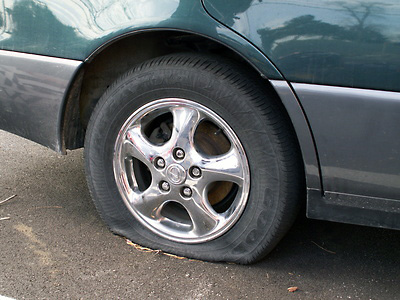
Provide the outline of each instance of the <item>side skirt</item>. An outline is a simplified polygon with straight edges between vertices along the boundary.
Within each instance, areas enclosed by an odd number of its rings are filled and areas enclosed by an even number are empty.
[[[363,196],[330,192],[325,192],[323,196],[320,191],[316,190],[308,189],[307,217],[315,219],[325,220],[359,225],[363,225],[375,227],[395,229],[400,229],[400,201],[389,199]]]

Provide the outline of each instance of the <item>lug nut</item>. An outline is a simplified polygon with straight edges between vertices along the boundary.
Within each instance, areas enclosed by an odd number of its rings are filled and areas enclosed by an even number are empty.
[[[188,187],[184,187],[182,190],[182,195],[186,197],[191,197],[192,195],[192,190]]]
[[[201,176],[201,170],[197,167],[192,167],[191,172],[192,177],[193,177],[197,178]]]
[[[170,184],[168,182],[164,181],[163,180],[160,184],[160,188],[164,191],[169,191],[170,189]]]
[[[156,166],[157,167],[161,169],[165,167],[165,162],[163,158],[157,158],[155,162]]]
[[[178,148],[176,148],[174,154],[175,154],[175,158],[179,159],[183,159],[185,155],[185,153],[182,149]]]

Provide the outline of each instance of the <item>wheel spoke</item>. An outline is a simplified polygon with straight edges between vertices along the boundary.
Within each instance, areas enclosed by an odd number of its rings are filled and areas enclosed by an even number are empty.
[[[194,134],[195,130],[201,119],[201,115],[198,110],[187,107],[180,106],[171,108],[171,110],[173,117],[173,122],[172,135],[170,141],[173,147],[178,146],[184,148],[185,146],[193,144]]]
[[[122,162],[125,166],[125,173],[128,180],[128,182],[132,189],[138,189],[138,185],[136,177],[134,173],[133,163],[133,159],[130,157],[128,158],[122,158],[123,160],[123,162]]]
[[[168,194],[164,194],[160,192],[158,186],[150,186],[148,189],[142,192],[136,190],[130,200],[131,203],[139,213],[146,217],[157,220],[160,219],[160,212],[162,207],[170,198]]]
[[[140,125],[137,125],[132,127],[127,131],[125,139],[123,145],[123,150],[122,148],[123,153],[127,154],[138,159],[147,165],[151,165],[151,162],[158,153],[157,146],[150,143],[142,133]]]
[[[220,220],[219,215],[215,213],[215,212],[204,198],[200,194],[194,193],[192,198],[193,200],[181,202],[188,212],[191,219],[193,223],[193,232],[198,236],[206,235],[214,229],[218,224]]]
[[[225,154],[213,157],[202,157],[199,165],[201,168],[203,173],[203,177],[202,182],[206,183],[206,184],[217,181],[226,181],[235,183],[242,187],[244,179],[244,173],[240,158],[237,150],[233,148]]]

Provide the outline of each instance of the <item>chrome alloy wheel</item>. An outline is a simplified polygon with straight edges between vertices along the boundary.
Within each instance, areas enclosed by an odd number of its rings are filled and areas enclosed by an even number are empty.
[[[122,126],[116,140],[113,159],[114,175],[118,189],[126,205],[135,218],[155,233],[167,239],[184,243],[199,243],[214,239],[226,232],[240,217],[245,207],[249,195],[250,179],[249,165],[243,148],[238,138],[232,129],[220,116],[201,104],[186,99],[169,98],[153,101],[135,111]]]

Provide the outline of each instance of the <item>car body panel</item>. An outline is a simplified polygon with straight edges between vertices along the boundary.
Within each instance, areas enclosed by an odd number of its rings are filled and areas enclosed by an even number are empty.
[[[73,1],[49,0],[36,1],[28,0],[20,0],[14,1],[0,0],[0,50],[4,50],[3,58],[7,60],[6,56],[20,53],[24,53],[25,59],[34,61],[43,56],[39,70],[54,69],[55,60],[47,59],[47,57],[57,57],[61,66],[70,60],[79,61],[87,61],[115,41],[126,36],[152,31],[173,30],[184,32],[191,32],[211,38],[236,51],[263,75],[269,78],[282,79],[281,75],[274,66],[259,50],[243,38],[210,17],[204,10],[200,1],[196,2],[184,0],[150,0],[138,2],[134,0],[119,2],[108,0],[97,2],[85,0]],[[65,109],[65,97],[68,92],[68,83],[66,81],[58,92],[63,93],[55,97],[47,95],[56,102],[30,112],[23,112],[22,108],[0,112],[0,116],[3,120],[0,124],[0,128],[27,138],[60,152],[64,152],[61,134],[61,114]],[[29,114],[33,115],[37,113],[53,118],[43,131],[38,129],[35,118],[24,117],[22,124],[18,114]],[[17,104],[14,99],[6,96],[0,99],[2,106],[15,107]],[[27,62],[21,63],[14,59],[6,63],[11,67],[16,64],[15,69],[24,68],[31,68]],[[59,75],[68,82],[74,78],[74,70],[70,70],[69,78],[65,78],[65,74],[54,74],[51,70],[47,73],[55,79]],[[28,93],[23,100],[27,103],[36,103],[34,96]],[[38,76],[34,79],[39,85],[44,80],[43,76]],[[57,108],[60,110],[58,117],[53,117]],[[7,76],[15,77],[18,72]],[[45,66],[47,60],[49,67]],[[32,55],[29,59],[28,53]]]
[[[307,188],[320,191],[321,195],[322,188],[319,165],[320,166],[317,152],[315,146],[314,138],[307,119],[305,116],[304,111],[292,89],[292,88],[285,80],[272,80],[270,81],[283,103],[293,125],[301,149],[305,172]]]
[[[344,1],[340,2],[299,0],[275,1],[252,1],[232,0],[228,6],[219,0],[204,0],[206,9],[217,19],[248,39],[265,53],[289,82],[301,105],[314,137],[320,163],[322,182],[325,192],[339,193],[393,199],[400,199],[400,134],[398,130],[400,122],[400,73],[400,5],[398,1],[388,0],[378,2],[360,1]]]
[[[288,81],[295,82],[394,91],[400,91],[400,2],[396,0],[383,0],[378,2],[364,1],[337,1],[323,0],[319,1],[301,0],[285,0],[281,1],[263,0],[231,0],[228,5],[223,0],[204,0],[205,6],[211,15],[246,38],[260,49],[273,62]]]
[[[400,93],[360,89],[294,83],[293,87],[305,111],[317,145],[323,181],[324,191],[400,200]]]
[[[282,79],[281,75],[277,70],[259,50],[244,39],[216,21],[205,12],[200,1],[182,0],[149,0],[143,1],[129,0],[121,1],[107,0],[99,1],[79,0],[75,1],[53,0],[43,0],[39,1],[27,0],[18,0],[14,1],[0,0],[0,13],[3,17],[0,28],[0,49],[79,60],[84,61],[99,49],[111,42],[126,35],[151,30],[176,30],[192,32],[212,38],[236,50],[242,55],[262,73],[269,78],[276,79]]]
[[[61,151],[61,141],[60,134],[64,99],[70,83],[76,71],[83,62],[77,61],[36,55],[0,50],[0,128],[29,139],[57,151]]]
[[[400,200],[371,197],[341,193],[326,192],[322,195],[319,191],[308,189],[307,194],[307,217],[317,219],[361,225],[366,225],[375,227],[396,229],[400,230]]]

